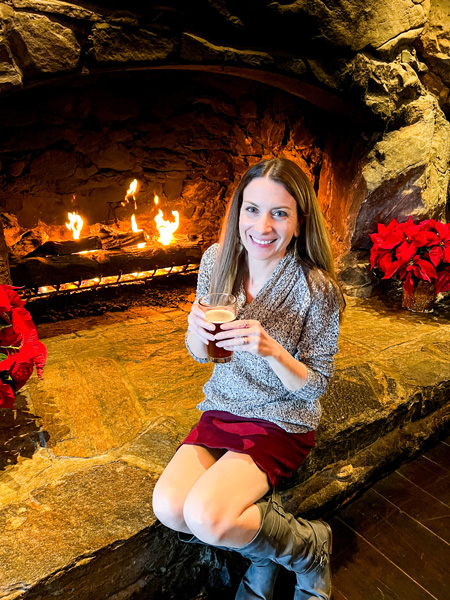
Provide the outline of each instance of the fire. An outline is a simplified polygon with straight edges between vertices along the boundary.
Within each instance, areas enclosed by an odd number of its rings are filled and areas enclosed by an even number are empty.
[[[142,229],[139,229],[136,222],[135,215],[133,214],[131,218],[131,221],[132,231],[136,233],[140,231],[142,231]],[[145,247],[146,243],[144,242],[137,245],[138,248],[141,248]]]
[[[135,195],[137,193],[139,184],[137,180],[135,178],[131,183],[126,193],[124,200],[121,204],[124,206],[128,203],[130,202],[130,196],[133,200],[135,210],[137,209],[137,205]]]
[[[164,220],[162,211],[159,208],[159,212],[155,219],[156,223],[160,236],[158,240],[164,245],[169,245],[172,241],[174,230],[175,232],[179,225],[179,215],[178,211],[172,211],[172,215],[176,218],[174,222],[166,221]]]
[[[138,227],[136,221],[134,213],[131,218],[132,231],[136,233],[140,231],[141,231]]]
[[[69,223],[65,223],[66,227],[72,231],[74,239],[79,239],[81,230],[83,226],[83,220],[77,213],[73,212],[73,213],[69,212],[68,215],[69,219]]]

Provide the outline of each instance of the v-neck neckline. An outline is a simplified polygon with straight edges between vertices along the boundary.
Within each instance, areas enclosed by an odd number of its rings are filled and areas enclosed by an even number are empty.
[[[247,294],[245,288],[244,281],[241,282],[240,290],[243,295],[245,302],[244,306],[252,306],[255,302],[259,302],[261,298],[265,295],[266,291],[272,287],[272,283],[273,279],[278,278],[279,274],[281,270],[285,265],[288,259],[290,259],[293,252],[292,250],[288,250],[278,263],[273,271],[260,289],[251,302],[247,302]]]

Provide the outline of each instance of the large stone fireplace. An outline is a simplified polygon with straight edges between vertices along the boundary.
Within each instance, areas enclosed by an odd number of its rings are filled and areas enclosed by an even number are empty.
[[[450,17],[446,0],[327,1],[215,0],[112,1],[0,0],[0,283],[18,283],[49,353],[43,381],[33,376],[17,396],[14,410],[0,408],[0,599],[31,600],[54,597],[64,600],[171,600],[179,598],[217,598],[221,589],[235,589],[243,564],[235,555],[183,543],[154,520],[151,503],[153,485],[198,417],[196,407],[209,367],[188,359],[184,344],[187,316],[195,291],[195,276],[173,275],[176,267],[195,266],[203,249],[216,239],[221,220],[236,181],[249,166],[265,157],[284,156],[299,162],[314,184],[330,230],[342,282],[357,298],[347,298],[334,377],[322,401],[324,412],[314,452],[281,492],[287,508],[308,518],[324,517],[449,428],[449,303],[430,314],[401,313],[392,298],[361,298],[371,290],[368,263],[369,235],[379,222],[431,216],[446,219],[450,149],[449,51]],[[158,240],[155,219],[160,210],[169,222],[180,216],[174,244],[163,246]],[[113,286],[71,293],[86,275],[94,281],[112,278]],[[150,263],[150,278],[162,265],[170,276],[149,287],[139,277]],[[71,212],[85,220],[78,242],[66,226]],[[136,274],[134,284],[118,285]],[[133,214],[139,231],[131,231]],[[83,247],[89,254],[70,253]]]
[[[13,265],[48,240],[67,240],[71,235],[65,224],[72,210],[85,218],[81,237],[97,234],[102,227],[128,232],[132,214],[148,239],[157,234],[154,219],[160,209],[168,220],[175,209],[180,215],[179,234],[199,237],[202,248],[216,239],[225,206],[237,179],[250,165],[265,157],[286,156],[298,162],[312,179],[328,223],[337,256],[345,260],[356,250],[369,248],[369,235],[381,220],[445,216],[450,156],[446,62],[440,51],[446,39],[438,27],[443,17],[439,3],[400,1],[385,3],[366,11],[356,2],[332,5],[326,13],[316,4],[250,2],[239,8],[230,2],[192,2],[188,9],[173,1],[149,8],[137,3],[105,7],[99,2],[74,4],[33,0],[9,0],[0,5],[1,92],[0,195],[6,244],[2,248],[2,281],[9,281],[8,252]],[[140,187],[132,202],[123,202],[129,185],[136,178]],[[16,282],[23,285],[32,268]]]

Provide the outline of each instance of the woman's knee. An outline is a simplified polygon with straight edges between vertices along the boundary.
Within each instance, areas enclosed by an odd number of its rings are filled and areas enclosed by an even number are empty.
[[[162,484],[158,481],[154,488],[152,504],[154,513],[161,523],[176,531],[184,531],[185,527],[185,523],[183,515],[183,500],[180,496],[179,491]]]
[[[223,540],[227,539],[230,531],[235,523],[219,505],[210,499],[204,498],[193,492],[185,500],[183,514],[184,521],[191,532],[202,541],[209,544],[218,546],[222,545]]]

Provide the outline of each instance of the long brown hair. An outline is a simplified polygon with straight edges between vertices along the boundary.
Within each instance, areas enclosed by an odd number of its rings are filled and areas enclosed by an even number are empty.
[[[239,220],[244,190],[253,179],[267,177],[283,186],[296,201],[298,217],[301,224],[299,236],[291,241],[299,261],[305,269],[308,278],[315,279],[321,273],[327,277],[335,287],[339,289],[335,273],[330,240],[323,216],[312,184],[301,168],[293,162],[285,158],[277,158],[261,161],[246,171],[237,187],[228,208],[221,231],[218,254],[213,271],[210,292],[237,292],[246,268],[246,251],[240,242],[239,231]]]

